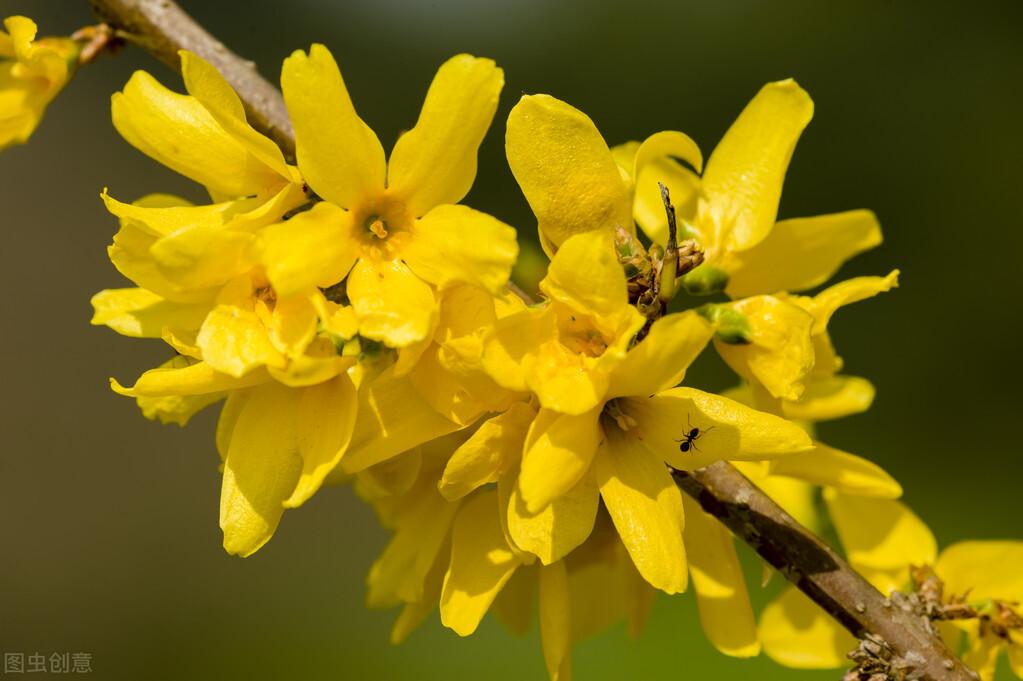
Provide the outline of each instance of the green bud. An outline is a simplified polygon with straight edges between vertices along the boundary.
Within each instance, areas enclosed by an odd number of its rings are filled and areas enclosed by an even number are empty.
[[[697,312],[706,319],[715,325],[715,337],[722,342],[729,344],[748,344],[752,342],[752,333],[747,317],[727,304],[707,304],[697,308]]]
[[[701,296],[710,295],[723,291],[727,285],[729,280],[728,274],[723,270],[711,264],[705,263],[682,276],[680,280],[683,287],[689,295]]]

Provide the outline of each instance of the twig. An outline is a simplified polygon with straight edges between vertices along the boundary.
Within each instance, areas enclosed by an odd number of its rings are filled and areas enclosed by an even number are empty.
[[[796,521],[728,462],[720,461],[692,472],[673,471],[676,484],[687,494],[699,502],[703,509],[718,519],[850,632],[861,639],[870,634],[883,640],[895,655],[911,667],[917,678],[933,681],[975,681],[978,677],[948,651],[939,637],[931,633],[921,620],[896,607],[828,546]]]
[[[180,71],[179,51],[188,49],[214,65],[238,93],[244,105],[250,124],[274,140],[289,157],[293,157],[295,148],[293,131],[279,90],[259,74],[254,64],[233,53],[170,0],[90,0],[98,15],[116,31],[118,37],[142,47],[167,65]]]
[[[974,681],[977,676],[949,653],[940,640],[923,629],[921,623],[892,604],[825,544],[792,518],[728,462],[721,461],[693,472],[674,471],[677,485],[731,530],[853,634],[863,639],[868,633],[883,639],[895,654],[911,663],[919,678],[931,681]],[[258,74],[254,65],[231,52],[170,0],[90,0],[102,18],[116,30],[118,37],[137,44],[173,68],[180,70],[179,50],[188,49],[214,64],[240,95],[251,124],[275,140],[288,155],[294,155],[294,135],[279,90]],[[530,305],[536,301],[511,283],[509,288]]]

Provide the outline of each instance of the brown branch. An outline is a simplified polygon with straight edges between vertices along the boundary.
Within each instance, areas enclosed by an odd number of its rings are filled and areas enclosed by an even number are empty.
[[[179,51],[188,49],[214,65],[238,93],[244,105],[250,124],[274,140],[288,156],[293,158],[295,148],[293,130],[279,90],[259,74],[254,63],[243,59],[229,50],[171,0],[90,0],[98,15],[116,31],[117,37],[143,48],[173,69],[180,71]]]
[[[673,473],[678,486],[730,529],[859,639],[869,634],[883,639],[897,656],[912,665],[919,678],[930,681],[973,681],[978,677],[950,654],[939,639],[928,632],[921,621],[893,605],[823,542],[799,524],[733,466],[723,460],[698,471]],[[170,66],[180,71],[179,49],[188,49],[212,63],[234,87],[245,105],[249,123],[276,141],[289,157],[294,155],[294,136],[283,100],[277,88],[258,74],[255,65],[234,54],[170,0],[90,0],[101,17],[115,29],[118,37],[142,47]],[[530,304],[536,301],[512,283],[508,287]]]
[[[932,634],[924,621],[896,607],[827,545],[796,521],[731,464],[721,461],[693,472],[673,471],[677,486],[698,502],[704,510],[718,519],[836,620],[859,639],[871,634],[884,640],[895,655],[922,676],[914,677],[933,681],[975,681],[978,677],[949,652],[939,637]]]

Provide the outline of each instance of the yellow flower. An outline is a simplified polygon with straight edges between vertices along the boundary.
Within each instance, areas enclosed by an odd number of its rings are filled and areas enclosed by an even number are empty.
[[[68,38],[47,38],[36,40],[37,26],[32,20],[22,16],[10,16],[3,21],[6,32],[0,31],[0,150],[12,145],[26,142],[39,123],[47,106],[66,84],[74,73],[80,48],[78,43]]]
[[[414,128],[400,137],[387,162],[376,134],[357,116],[336,63],[326,47],[314,44],[307,55],[300,50],[284,61],[282,88],[295,130],[299,168],[311,188],[324,199],[302,222],[286,221],[267,230],[262,239],[262,252],[271,283],[283,295],[312,286],[330,286],[347,277],[346,291],[358,318],[360,336],[404,348],[430,336],[437,322],[436,290],[458,283],[472,284],[498,295],[503,289],[517,252],[514,230],[489,216],[457,204],[468,191],[475,177],[477,149],[491,122],[503,83],[503,73],[492,61],[459,54],[441,66],[427,94],[419,119]]]
[[[627,173],[640,174],[649,163],[667,155],[675,156],[700,169],[703,161],[698,148],[687,136],[679,132],[667,131],[655,134],[635,149],[627,172],[619,170],[614,157],[593,122],[583,113],[563,102],[547,95],[530,95],[522,98],[509,115],[506,137],[506,152],[511,170],[537,218],[540,241],[548,255],[552,255],[562,243],[575,234],[596,230],[612,233],[618,226],[634,234],[632,187]]]
[[[976,608],[979,614],[978,619],[955,622],[965,631],[968,644],[962,660],[978,673],[984,681],[991,681],[994,677],[999,654],[1006,650],[1010,667],[1018,678],[1023,678],[1023,541],[963,541],[943,549],[934,566],[935,573],[944,583],[944,593],[946,597],[956,598]],[[950,637],[954,650],[959,637]]]
[[[686,369],[711,338],[714,328],[694,311],[665,316],[653,323],[644,339],[629,347],[643,320],[629,305],[624,273],[617,261],[609,232],[595,229],[572,236],[562,243],[541,286],[550,301],[498,321],[484,349],[483,364],[499,384],[511,390],[530,390],[536,394],[541,408],[531,423],[523,447],[521,464],[508,506],[508,532],[547,564],[560,559],[589,536],[601,498],[638,570],[651,585],[672,594],[686,587],[686,566],[681,495],[663,463],[689,470],[722,459],[764,460],[809,448],[810,440],[800,428],[777,417],[755,411],[730,400],[689,388],[676,388]],[[683,454],[678,444],[694,426],[704,431],[698,446]]]
[[[746,342],[728,342],[718,337],[714,344],[721,356],[734,371],[751,384],[755,405],[787,417],[812,421],[834,418],[865,410],[873,399],[873,388],[866,379],[837,375],[844,364],[835,351],[826,327],[839,307],[866,299],[896,287],[899,274],[896,270],[884,277],[858,277],[838,283],[812,297],[784,294],[754,296],[713,308],[727,308],[741,314],[748,329]],[[772,408],[773,401],[780,401],[781,409]]]
[[[667,224],[657,183],[662,181],[670,190],[679,212],[681,237],[694,237],[705,252],[704,265],[693,272],[687,282],[689,289],[713,289],[727,281],[726,292],[733,298],[813,288],[830,278],[844,261],[881,243],[881,232],[875,216],[870,211],[860,210],[775,222],[784,178],[798,138],[813,115],[813,103],[806,93],[792,79],[766,84],[737,118],[709,158],[702,177],[663,154],[632,173],[635,184],[634,219],[653,240],[664,245],[667,237]],[[630,143],[614,150],[627,171],[639,145]]]

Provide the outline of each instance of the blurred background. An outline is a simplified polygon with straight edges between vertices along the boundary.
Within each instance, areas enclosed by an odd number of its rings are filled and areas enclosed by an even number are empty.
[[[689,132],[708,154],[742,107],[766,81],[793,76],[813,95],[817,112],[790,165],[780,216],[795,217],[862,207],[875,209],[885,230],[886,244],[846,265],[840,276],[903,271],[900,290],[840,311],[830,328],[849,372],[874,379],[879,395],[870,413],[820,427],[823,440],[878,461],[905,484],[907,502],[932,526],[943,546],[964,538],[1023,538],[1018,502],[1023,463],[1018,430],[1021,392],[1019,255],[1023,237],[1019,197],[1023,187],[1023,3],[808,0],[715,2],[490,0],[312,0],[224,2],[183,1],[184,7],[231,48],[255,61],[273,81],[286,54],[317,40],[335,53],[360,113],[389,148],[401,130],[412,126],[434,69],[461,50],[494,58],[506,71],[507,83],[497,119],[482,149],[478,179],[466,202],[519,228],[524,243],[535,239],[535,223],[503,157],[503,119],[521,93],[548,92],[588,112],[611,144],[669,128]],[[0,465],[0,652],[90,651],[96,679],[545,679],[536,626],[526,639],[514,638],[489,618],[474,637],[462,641],[433,619],[400,648],[387,644],[394,613],[364,609],[364,575],[387,539],[368,510],[347,489],[329,488],[283,521],[273,541],[249,560],[223,553],[217,515],[220,481],[213,439],[215,413],[200,414],[186,430],[145,421],[132,402],[108,391],[108,376],[128,381],[167,356],[161,343],[134,341],[88,325],[92,293],[125,284],[104,256],[116,225],[98,200],[103,186],[125,201],[155,190],[201,199],[200,189],[152,162],[120,140],[109,122],[109,96],[139,67],[179,90],[180,78],[131,47],[82,71],[52,107],[31,143],[0,155],[2,211]],[[644,636],[631,641],[620,625],[577,647],[574,665],[578,679],[839,679],[840,673],[786,671],[765,658],[732,661],[713,652],[700,630],[691,596],[659,598]],[[21,12],[37,19],[43,35],[67,33],[92,21],[86,0],[0,0],[0,17]],[[692,380],[714,390],[732,382],[709,352]],[[752,586],[759,604],[771,594]]]

